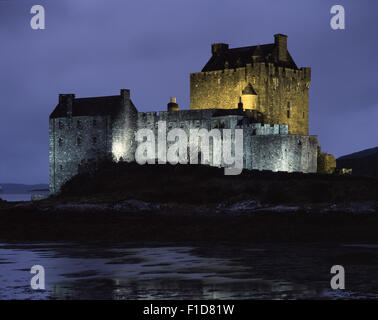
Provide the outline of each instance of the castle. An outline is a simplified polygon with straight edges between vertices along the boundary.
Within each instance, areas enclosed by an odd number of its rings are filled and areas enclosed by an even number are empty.
[[[75,98],[75,94],[60,94],[58,104],[50,116],[49,129],[50,193],[57,193],[63,183],[76,174],[86,162],[99,160],[105,155],[112,155],[116,160],[134,161],[136,148],[135,133],[139,128],[146,128],[157,131],[159,121],[166,121],[167,129],[180,128],[187,132],[194,128],[204,128],[208,130],[216,128],[243,129],[243,168],[253,170],[263,170],[311,173],[317,171],[318,137],[309,135],[309,88],[311,77],[311,69],[307,67],[298,68],[287,49],[287,36],[276,33],[274,43],[240,48],[229,48],[228,44],[220,43],[212,44],[212,55],[200,73],[190,74],[190,110],[180,110],[175,98],[171,98],[166,111],[152,112],[139,112],[130,98],[130,90],[121,89],[120,95],[88,98]]]

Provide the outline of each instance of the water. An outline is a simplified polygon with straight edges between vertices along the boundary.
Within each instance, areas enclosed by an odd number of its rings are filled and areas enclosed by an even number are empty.
[[[12,202],[21,201],[30,201],[31,199],[31,193],[21,194],[5,194],[1,193],[0,196],[1,199]]]
[[[12,244],[2,243],[0,247],[0,299],[343,299],[378,298],[378,245],[373,244],[365,245],[275,245],[271,244],[242,246],[228,244],[212,246],[182,246],[149,244],[142,247],[132,243],[119,244],[105,247],[97,244],[53,243],[25,244]],[[332,290],[329,283],[331,278],[330,269],[333,264],[342,264],[346,272],[346,290]],[[30,288],[31,273],[30,268],[37,264],[45,267],[46,281],[46,290],[35,291]]]
[[[48,192],[41,191],[39,192],[28,193],[14,194],[0,193],[0,198],[4,200],[12,202],[23,201],[30,201],[31,199],[31,195],[34,194],[48,194]]]

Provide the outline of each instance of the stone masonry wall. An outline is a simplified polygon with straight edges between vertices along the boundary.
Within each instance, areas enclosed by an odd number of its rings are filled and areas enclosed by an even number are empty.
[[[236,108],[243,90],[250,82],[258,95],[257,104],[257,110],[264,113],[266,122],[270,124],[288,124],[290,134],[299,134],[308,135],[309,129],[309,87],[311,79],[311,68],[302,68],[299,70],[277,67],[270,63],[257,63],[253,64],[249,64],[245,67],[233,69],[227,69],[216,71],[193,73],[190,76],[190,109],[197,109],[221,108],[228,109]]]
[[[50,150],[49,154],[50,166],[50,192],[56,193],[64,183],[73,176],[77,174],[80,166],[90,159],[97,159],[111,152],[111,142],[109,138],[111,127],[110,117],[100,117],[102,116],[92,117],[83,116],[81,117],[67,117],[50,119],[49,124],[50,138]]]
[[[288,135],[257,135],[251,137],[249,146],[246,146],[245,154],[250,154],[252,161],[247,165],[247,169],[295,172],[314,173],[317,171],[317,146],[318,142],[316,136]]]

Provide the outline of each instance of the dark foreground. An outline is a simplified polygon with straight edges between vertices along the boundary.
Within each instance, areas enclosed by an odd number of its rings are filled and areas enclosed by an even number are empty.
[[[41,201],[18,203],[0,202],[0,239],[15,241],[53,241],[76,240],[127,241],[222,242],[265,242],[269,241],[302,242],[345,242],[378,241],[378,180],[374,178],[292,173],[253,172],[244,170],[240,176],[225,176],[222,169],[199,166],[141,166],[136,164],[104,162],[100,167],[78,175],[64,185],[60,194]]]
[[[211,168],[137,166],[120,163],[107,165],[98,170],[77,176],[67,183],[60,194],[41,201],[13,203],[0,201],[0,284],[0,299],[335,299],[376,299],[378,291],[378,231],[378,184],[375,178],[254,172],[247,172],[235,177],[225,177],[222,170]],[[30,267],[37,264],[44,266],[46,273],[46,291],[30,290]],[[343,265],[346,273],[346,290],[334,290],[330,288],[330,270],[333,265]]]
[[[0,213],[0,236],[2,240],[21,241],[69,241],[73,240],[88,241],[94,240],[109,241],[143,241],[210,242],[218,243],[223,241],[255,243],[260,242],[282,241],[289,242],[346,242],[371,242],[378,241],[378,215],[374,213],[357,213],[333,212],[312,214],[304,212],[269,212],[236,214],[230,213],[205,213],[155,212],[137,213],[92,211],[88,210],[71,212],[64,211],[42,211],[31,208],[14,208]]]

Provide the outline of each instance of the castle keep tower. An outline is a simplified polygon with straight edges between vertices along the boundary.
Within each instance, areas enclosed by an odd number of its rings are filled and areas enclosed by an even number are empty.
[[[190,74],[190,109],[231,109],[238,108],[238,103],[242,101],[244,110],[249,109],[256,110],[264,115],[264,122],[272,125],[276,123],[287,124],[290,134],[296,134],[309,135],[309,87],[311,79],[311,69],[307,67],[298,68],[287,49],[287,35],[276,34],[274,43],[240,48],[229,48],[229,44],[219,43],[212,45],[212,55],[200,73]]]

